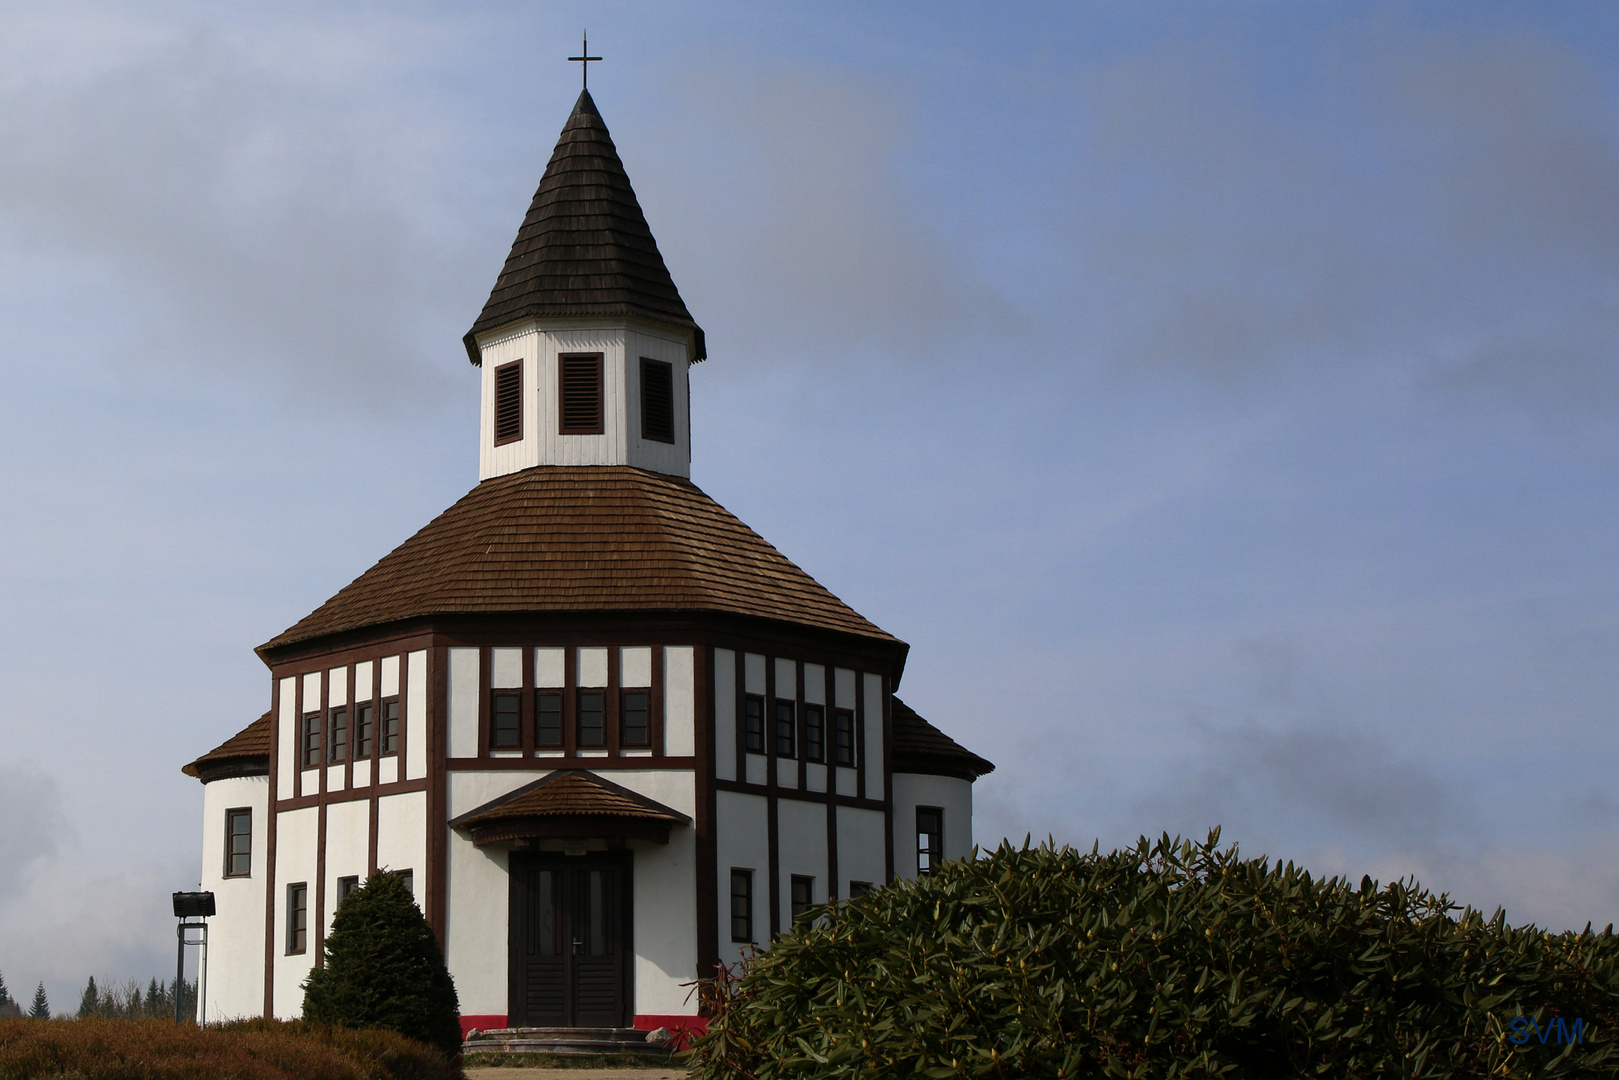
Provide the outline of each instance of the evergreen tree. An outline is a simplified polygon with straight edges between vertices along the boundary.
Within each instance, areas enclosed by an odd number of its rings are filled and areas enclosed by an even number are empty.
[[[304,1019],[353,1027],[380,1027],[436,1046],[452,1057],[461,1049],[458,998],[435,936],[400,876],[378,871],[339,905],[324,947],[323,965],[313,970],[305,984]]]
[[[12,1000],[5,985],[3,974],[0,974],[0,1007],[10,1004]]]
[[[83,993],[77,1014],[79,1019],[85,1019],[97,1015],[101,1001],[94,977],[90,976]]]
[[[29,1014],[32,1018],[44,1020],[51,1019],[51,1014],[43,982],[38,983]]]
[[[160,1018],[172,1015],[172,1007],[168,999],[165,987],[155,977],[150,980],[147,992],[145,1006],[145,1015]]]

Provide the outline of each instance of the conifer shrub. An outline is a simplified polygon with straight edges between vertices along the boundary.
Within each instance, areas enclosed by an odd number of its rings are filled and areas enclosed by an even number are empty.
[[[824,909],[741,966],[740,974],[708,984],[711,1026],[690,1054],[694,1080],[955,1077],[1293,1078],[1619,1076],[1619,943],[1612,931],[1553,934],[1462,909],[1414,884],[1315,878],[1293,865],[1241,859],[1235,848],[1220,849],[1217,831],[1202,846],[1163,838],[1107,854],[1005,844],[983,858],[944,864],[936,873]]]
[[[323,964],[313,970],[305,984],[304,1020],[356,1028],[380,1027],[435,1046],[448,1055],[458,1054],[461,1043],[458,1001],[453,982],[434,934],[403,881],[397,875],[379,871],[343,900],[335,913],[332,928],[324,943]]]

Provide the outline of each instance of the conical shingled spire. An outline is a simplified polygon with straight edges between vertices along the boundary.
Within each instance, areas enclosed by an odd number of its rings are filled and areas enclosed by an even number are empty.
[[[693,362],[706,358],[704,334],[691,317],[665,265],[605,125],[588,92],[582,92],[567,122],[486,306],[464,339],[472,363],[481,364],[476,335],[528,318],[632,316],[687,329],[694,333]]]

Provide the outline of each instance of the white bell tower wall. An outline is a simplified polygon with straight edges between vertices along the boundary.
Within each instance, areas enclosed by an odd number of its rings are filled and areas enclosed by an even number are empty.
[[[690,450],[687,334],[640,320],[602,319],[598,320],[528,321],[481,337],[480,481],[540,465],[628,465],[682,477],[690,476]],[[562,356],[601,354],[601,433],[563,434],[561,408]],[[669,363],[672,377],[673,443],[643,436],[642,359]],[[497,373],[514,363],[521,364],[521,434],[497,443]]]

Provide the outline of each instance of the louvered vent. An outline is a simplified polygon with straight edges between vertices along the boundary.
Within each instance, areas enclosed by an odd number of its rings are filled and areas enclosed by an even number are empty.
[[[522,360],[500,365],[494,372],[495,387],[494,418],[494,444],[498,445],[522,439]]]
[[[603,356],[599,354],[559,355],[561,384],[560,391],[560,433],[565,434],[601,434],[603,430]]]
[[[675,441],[674,401],[672,364],[647,358],[641,358],[641,388],[642,438],[671,444]]]

